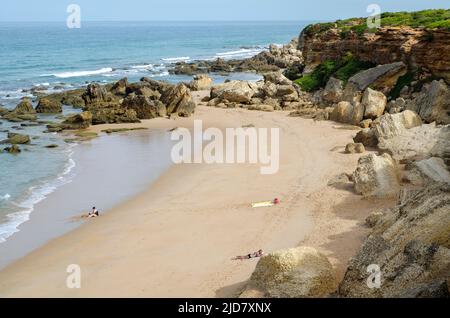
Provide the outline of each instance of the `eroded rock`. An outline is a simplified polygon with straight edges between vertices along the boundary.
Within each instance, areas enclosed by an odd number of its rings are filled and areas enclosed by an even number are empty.
[[[390,198],[395,197],[398,195],[400,188],[398,172],[396,162],[387,153],[380,156],[374,154],[370,154],[362,157],[358,160],[358,164],[357,168],[353,174],[354,186],[357,193],[361,194],[365,197],[369,198],[373,197],[378,198]]]

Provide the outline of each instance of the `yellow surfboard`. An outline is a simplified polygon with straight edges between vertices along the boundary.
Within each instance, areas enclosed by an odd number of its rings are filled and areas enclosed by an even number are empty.
[[[252,203],[252,208],[267,207],[273,206],[275,204],[271,201],[264,201],[266,202],[262,202]]]

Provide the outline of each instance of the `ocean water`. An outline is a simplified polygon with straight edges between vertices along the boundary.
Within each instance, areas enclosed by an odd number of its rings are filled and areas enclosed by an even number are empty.
[[[6,23],[0,21],[0,105],[7,108],[13,108],[23,96],[30,96],[36,106],[36,100],[29,90],[38,87],[49,92],[53,92],[80,87],[92,81],[107,83],[126,77],[132,82],[144,76],[174,82],[190,80],[187,76],[170,75],[166,66],[177,61],[208,60],[219,58],[232,59],[250,57],[267,48],[270,43],[283,44],[296,37],[308,23],[302,22],[83,22],[81,29],[68,29],[64,23]],[[0,153],[0,244],[17,232],[19,225],[28,220],[36,205],[61,186],[72,182],[78,162],[72,157],[77,145],[66,143],[60,135],[43,133],[45,126],[25,126],[20,123],[10,123],[0,119],[0,140],[6,139],[7,131],[29,134],[33,139],[30,145],[22,146],[22,153],[18,155]],[[233,78],[252,80],[260,78],[254,74],[233,74]],[[212,77],[217,82],[224,81],[227,77],[216,74]],[[40,120],[57,120],[54,116],[40,115]],[[65,106],[64,115],[78,111]],[[44,147],[50,144],[58,144],[58,148],[48,149]]]

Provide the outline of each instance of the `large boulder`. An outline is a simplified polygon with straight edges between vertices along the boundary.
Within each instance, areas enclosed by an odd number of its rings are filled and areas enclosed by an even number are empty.
[[[437,81],[436,80],[431,83],[423,87],[421,92],[416,99],[408,104],[407,108],[413,110],[418,113],[425,122],[430,123],[435,121],[439,124],[450,124],[450,88],[443,80]]]
[[[343,90],[344,82],[340,80],[333,77],[331,77],[327,83],[325,88],[322,93],[322,100],[327,103],[330,104],[335,104],[341,101],[343,94]]]
[[[339,287],[339,297],[373,297],[382,298],[425,297],[450,297],[449,287],[450,273],[450,237],[449,233],[450,223],[450,184],[434,183],[420,190],[408,190],[399,202],[397,206],[385,212],[375,225],[372,232],[356,255],[350,261],[343,280]],[[379,270],[378,274],[380,284],[377,289],[367,283],[376,283],[368,270],[371,265],[376,265]]]
[[[379,89],[387,92],[394,87],[397,82],[398,78],[406,73],[406,65],[402,62],[395,62],[395,63],[380,65],[360,72],[351,77],[348,81],[347,85],[355,88],[360,91],[363,91],[369,87],[369,86],[374,89]]]
[[[364,156],[359,159],[357,168],[353,174],[354,186],[357,193],[361,194],[365,197],[386,198],[397,196],[399,191],[399,182],[398,171],[396,163],[387,153],[380,156],[371,153],[370,155]]]
[[[196,104],[192,96],[190,91],[184,84],[180,83],[166,90],[162,95],[160,101],[166,106],[167,114],[170,115],[174,114],[183,117],[188,117],[195,112]]]
[[[44,98],[40,98],[38,104],[36,108],[36,112],[39,113],[61,113],[62,111],[62,103],[56,100],[43,97]]]
[[[357,125],[362,121],[364,113],[364,107],[359,103],[351,103],[346,101],[342,101],[337,104],[334,108],[331,114],[331,120],[338,121],[336,122],[346,123],[350,124]]]
[[[352,102],[361,102],[362,92],[364,91],[369,87],[373,89],[378,90],[386,94],[394,87],[398,80],[398,78],[406,73],[406,65],[402,62],[394,62],[396,63],[382,65],[359,72],[350,78],[344,90],[342,100]]]
[[[265,297],[280,298],[319,297],[327,296],[335,290],[336,284],[335,272],[327,257],[320,253],[315,249],[311,247],[299,247],[275,252],[261,258],[252,274],[246,290],[241,297],[250,294],[252,290],[259,290]]]
[[[136,112],[137,118],[142,119],[150,119],[158,117],[162,117],[166,116],[166,108],[163,103],[157,100],[150,100],[147,96],[131,94],[125,98],[122,104],[122,108],[131,109]]]
[[[193,91],[197,91],[206,90],[210,89],[213,83],[213,81],[211,77],[210,77],[206,74],[197,74],[199,75],[195,75],[193,80],[189,84],[189,88]]]
[[[256,94],[258,89],[256,84],[244,81],[230,81],[225,83],[214,86],[211,90],[211,98],[218,98],[229,102],[244,103],[249,103],[254,95]]]
[[[374,90],[368,87],[364,92],[362,99],[362,104],[364,108],[364,118],[373,119],[377,118],[383,114],[386,107],[387,101],[387,97],[382,93]]]
[[[34,109],[30,99],[26,97],[25,96],[13,110],[12,112],[15,114],[21,115],[24,114],[34,114],[36,113],[35,109]]]

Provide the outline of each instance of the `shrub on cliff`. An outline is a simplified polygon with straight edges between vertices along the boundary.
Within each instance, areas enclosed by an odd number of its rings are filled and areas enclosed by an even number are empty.
[[[435,10],[431,9],[414,12],[386,12],[381,14],[381,26],[407,26],[415,28],[438,29],[445,29],[450,31],[450,10],[442,9]],[[367,32],[373,32],[377,29],[369,29],[366,22],[366,18],[350,18],[352,19],[338,20],[332,24],[332,22],[313,24],[305,28],[304,33],[309,36],[322,33],[335,28],[340,31],[341,38],[345,39],[352,32],[361,35]]]
[[[294,82],[298,85],[305,91],[311,92],[325,86],[328,80],[331,76],[339,67],[337,62],[328,60],[318,65],[312,73],[304,76]]]
[[[311,92],[323,87],[324,87],[330,78],[332,76],[346,83],[350,77],[363,70],[365,70],[375,66],[374,63],[357,60],[352,54],[348,53],[344,58],[338,61],[331,61],[329,60],[317,66],[313,72],[298,79],[294,82],[298,85],[305,91]]]

